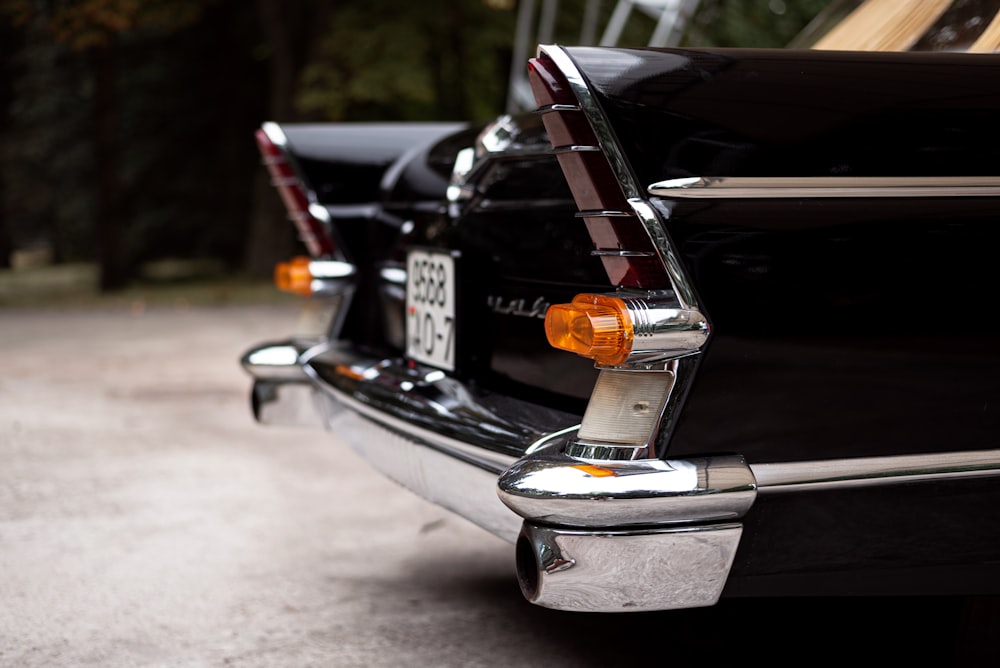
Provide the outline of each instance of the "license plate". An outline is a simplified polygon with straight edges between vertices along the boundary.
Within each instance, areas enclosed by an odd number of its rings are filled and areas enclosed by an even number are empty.
[[[454,259],[450,254],[432,251],[410,250],[407,259],[406,323],[406,354],[411,359],[447,370],[454,370],[455,358],[455,282]]]

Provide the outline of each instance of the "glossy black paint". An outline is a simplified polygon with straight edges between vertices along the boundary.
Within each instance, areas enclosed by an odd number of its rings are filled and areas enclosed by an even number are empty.
[[[995,448],[1000,423],[1000,330],[990,308],[999,287],[995,258],[1000,242],[1000,205],[994,199],[969,198],[953,200],[867,201],[729,201],[706,204],[658,202],[669,217],[668,225],[708,311],[715,332],[670,447],[674,454],[726,451],[741,452],[753,463]]]
[[[359,204],[377,201],[382,176],[407,150],[459,131],[465,125],[454,123],[359,123],[355,124],[285,124],[281,126],[288,141],[288,148],[295,156],[304,177],[308,180],[320,203],[326,205]]]
[[[713,336],[670,446],[670,456],[736,451],[755,463],[995,448],[1000,423],[1000,330],[989,309],[1000,286],[994,267],[1000,240],[1000,199],[994,197],[698,200],[653,198],[713,325]],[[990,175],[1000,171],[1000,105],[1000,58],[994,56],[735,51],[729,52],[625,50],[611,53],[572,49],[572,53],[588,76],[641,184],[677,176]]]
[[[1000,424],[1000,335],[991,311],[1000,284],[995,273],[1000,203],[996,198],[705,200],[653,199],[713,325],[713,334],[669,446],[670,458],[720,452],[742,453],[751,464],[994,448]],[[573,49],[641,185],[678,176],[991,175],[1000,163],[1000,59],[994,56],[845,54]],[[580,414],[596,375],[590,362],[547,346],[538,312],[543,304],[569,300],[577,292],[614,290],[590,251],[593,247],[536,120],[523,118],[523,139],[537,151],[493,155],[475,175],[473,199],[449,203],[444,194],[456,152],[475,141],[476,128],[409,153],[386,171],[372,216],[344,233],[363,270],[346,336],[359,346],[401,354],[404,292],[380,278],[379,269],[404,267],[406,249],[417,246],[457,251],[460,272],[459,375],[478,389]],[[802,492],[761,493],[748,516],[726,596],[917,593],[1000,593],[995,557],[1000,538],[1000,489],[992,478]]]
[[[997,546],[1000,542],[1000,488],[992,478],[973,480],[943,480],[847,490],[839,489],[760,495],[744,521],[744,532],[724,596],[881,595],[1000,594],[1000,571],[996,563]]]
[[[996,12],[996,3],[992,0],[966,0],[952,3],[938,18],[930,28],[913,46],[911,50],[918,51],[934,51],[938,50],[955,51],[963,51],[969,49],[981,35],[985,32]]]
[[[452,136],[390,170],[395,180],[382,183],[386,196],[382,210],[413,223],[408,234],[401,235],[388,256],[395,266],[403,266],[406,250],[412,247],[434,248],[457,252],[456,271],[460,274],[458,320],[457,375],[492,390],[528,399],[552,408],[581,414],[597,377],[591,361],[555,350],[546,341],[542,319],[548,304],[569,301],[578,292],[611,290],[599,259],[589,255],[592,245],[568,189],[537,116],[529,114],[512,120],[518,147],[513,151],[482,156],[467,184],[473,194],[456,202],[447,202],[444,182],[436,165],[453,163],[457,151],[475,142],[470,134]],[[402,293],[383,301],[387,317],[403,311]],[[398,351],[406,347],[398,331],[392,344]]]
[[[597,377],[591,361],[554,350],[545,339],[542,316],[548,304],[569,301],[577,292],[611,290],[599,260],[590,256],[590,242],[537,116],[528,113],[512,121],[518,150],[485,157],[470,178],[473,196],[450,204],[445,194],[458,151],[474,145],[481,128],[449,124],[318,126],[283,125],[290,148],[309,185],[320,197],[331,217],[337,244],[357,269],[355,289],[340,337],[375,355],[400,356],[405,349],[405,287],[383,278],[382,271],[405,269],[406,251],[414,246],[456,252],[458,315],[456,375],[490,391],[521,397],[553,409],[581,414]]]
[[[668,457],[728,452],[742,453],[750,464],[993,449],[1000,429],[1000,331],[991,309],[1000,286],[995,259],[1000,240],[1000,199],[993,197],[944,198],[702,200],[651,198],[713,324],[713,334],[669,445]],[[681,176],[961,176],[998,174],[1000,135],[993,119],[1000,117],[998,56],[760,52],[571,51],[594,89],[640,187]],[[762,491],[749,514],[725,595],[989,594],[1000,591],[996,556],[1000,489],[993,478],[776,493]]]
[[[1000,55],[939,53],[866,53],[813,51],[597,49],[580,47],[567,50],[583,72],[609,120],[641,186],[667,179],[693,176],[963,176],[995,174],[1000,155],[1000,126],[995,122],[1000,106]]]

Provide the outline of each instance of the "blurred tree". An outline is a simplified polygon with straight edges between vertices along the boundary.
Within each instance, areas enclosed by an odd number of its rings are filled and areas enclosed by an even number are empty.
[[[94,201],[90,185],[96,157],[92,148],[92,127],[89,98],[92,87],[86,66],[81,57],[63,46],[54,44],[49,36],[35,26],[27,25],[15,29],[15,39],[3,45],[12,48],[11,57],[3,65],[11,77],[9,81],[11,95],[6,122],[0,128],[0,179],[8,196],[0,204],[7,229],[16,248],[48,248],[56,261],[93,258],[91,221]]]
[[[318,0],[257,0],[270,76],[268,119],[277,121],[458,120],[486,120],[503,109],[513,32],[515,3],[492,0],[427,0],[421,3],[401,3],[390,0],[342,0],[332,5]],[[254,214],[248,239],[245,266],[254,275],[270,274],[275,262],[293,252],[289,244],[291,225],[274,226],[283,216],[261,169],[254,190]]]
[[[484,120],[503,110],[515,16],[513,3],[478,0],[429,0],[419,3],[399,3],[392,0],[341,0],[331,14],[328,29],[319,41],[314,55],[305,69],[296,101],[303,111],[317,113],[329,120]]]
[[[20,35],[7,17],[0,16],[0,138],[9,124],[10,110],[13,102],[14,88],[13,54],[19,49]],[[0,172],[0,269],[11,267],[13,247],[12,237],[5,214],[5,176]]]
[[[332,9],[330,4],[321,0],[257,0],[255,5],[261,38],[257,51],[267,66],[266,89],[266,119],[278,122],[291,122],[309,120],[309,115],[296,105],[297,92],[304,70],[308,65],[315,43],[327,26]],[[284,209],[271,187],[265,170],[257,168],[253,182],[251,216],[244,249],[243,266],[248,274],[261,277],[270,275],[277,261],[285,259],[296,251],[294,227],[285,222]],[[251,141],[249,132],[246,140]]]
[[[48,35],[53,42],[86,54],[93,80],[93,132],[96,161],[98,203],[98,256],[100,267],[100,288],[105,291],[123,287],[131,276],[121,247],[124,229],[120,177],[118,72],[121,40],[135,33],[146,32],[169,33],[200,19],[208,0],[52,0],[42,3],[25,0],[1,0],[0,10],[17,22]]]
[[[398,3],[391,0],[153,0],[0,0],[0,264],[4,261],[8,236],[21,245],[44,239],[59,260],[99,259],[104,289],[122,286],[144,261],[166,257],[213,257],[258,274],[270,273],[274,261],[293,253],[295,238],[254,152],[252,132],[262,121],[485,120],[504,109],[517,0],[427,0],[422,3]],[[706,0],[687,37],[688,44],[782,45],[825,0]],[[560,0],[553,39],[566,44],[577,40],[585,0]],[[626,35],[629,43],[644,43],[653,24],[647,19]],[[599,7],[605,19],[616,3],[609,0]]]
[[[774,48],[785,47],[822,10],[830,4],[830,0],[707,0],[702,0],[694,19],[689,26],[682,43],[691,46]]]

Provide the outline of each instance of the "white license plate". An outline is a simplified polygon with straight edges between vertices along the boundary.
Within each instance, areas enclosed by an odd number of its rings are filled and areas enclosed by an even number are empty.
[[[406,354],[411,359],[447,370],[454,370],[455,357],[455,286],[454,260],[448,253],[418,250],[410,250],[407,259],[406,323]]]

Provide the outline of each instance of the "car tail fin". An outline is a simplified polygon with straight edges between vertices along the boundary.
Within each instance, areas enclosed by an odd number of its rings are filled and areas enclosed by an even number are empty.
[[[631,195],[623,190],[618,171],[628,169],[626,165],[613,163],[604,150],[567,77],[545,52],[529,61],[529,80],[553,148],[595,247],[593,253],[599,256],[612,283],[624,288],[661,289],[670,286],[657,252],[646,230],[627,201]]]
[[[287,138],[277,123],[266,122],[255,134],[256,141],[266,167],[271,177],[271,183],[277,189],[286,208],[290,219],[295,225],[310,255],[316,258],[333,258],[336,249],[332,236],[326,209],[314,201],[288,150]]]

